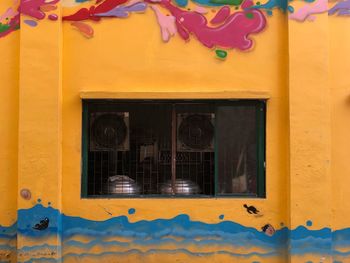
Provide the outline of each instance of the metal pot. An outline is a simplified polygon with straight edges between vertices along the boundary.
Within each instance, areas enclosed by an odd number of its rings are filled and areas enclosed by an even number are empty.
[[[201,192],[200,188],[197,184],[190,180],[180,179],[176,179],[175,181],[175,185],[174,190],[173,192],[172,185],[172,181],[170,180],[161,186],[161,193],[164,194],[171,194],[190,195],[197,194]]]
[[[140,187],[134,180],[127,176],[123,175],[118,175],[110,177],[109,176],[107,187],[108,194],[133,195],[140,194]]]

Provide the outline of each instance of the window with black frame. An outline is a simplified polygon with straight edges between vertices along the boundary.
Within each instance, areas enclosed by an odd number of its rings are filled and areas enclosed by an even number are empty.
[[[246,196],[265,197],[265,102],[260,100],[242,100],[236,101],[222,100],[83,100],[83,141],[82,197],[195,197]]]

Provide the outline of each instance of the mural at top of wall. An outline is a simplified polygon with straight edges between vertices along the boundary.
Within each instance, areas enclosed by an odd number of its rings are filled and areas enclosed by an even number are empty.
[[[129,17],[131,13],[141,13],[146,11],[148,6],[154,12],[160,28],[162,40],[167,43],[176,33],[187,42],[192,36],[205,46],[216,51],[217,58],[227,58],[227,50],[234,49],[245,51],[251,49],[253,45],[251,35],[261,33],[266,27],[266,16],[271,16],[274,8],[284,12],[289,11],[289,18],[297,21],[314,20],[314,15],[326,12],[330,15],[346,16],[350,15],[350,0],[335,2],[330,9],[327,0],[304,0],[305,5],[295,11],[290,4],[292,0],[269,0],[263,4],[259,1],[254,3],[253,0],[192,0],[191,9],[188,0],[150,0],[63,0],[63,6],[71,6],[72,2],[77,4],[92,3],[89,7],[85,7],[70,15],[63,16],[62,20],[71,22],[71,25],[88,38],[93,37],[94,31],[88,20],[99,21],[108,18],[124,18]],[[0,38],[20,28],[20,13],[24,19],[23,22],[27,25],[33,27],[37,26],[39,21],[46,18],[53,21],[59,19],[55,11],[60,0],[22,0],[20,4],[15,0],[14,6],[7,9],[0,17]],[[211,11],[215,13],[214,17],[208,22],[209,6]]]

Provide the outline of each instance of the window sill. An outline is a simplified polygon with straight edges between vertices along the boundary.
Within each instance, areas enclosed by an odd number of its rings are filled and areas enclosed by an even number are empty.
[[[80,198],[89,200],[101,199],[140,199],[144,200],[157,199],[167,199],[171,200],[188,199],[238,199],[242,198],[247,199],[266,199],[266,197],[254,195],[246,194],[247,195],[241,194],[234,194],[230,195],[219,195],[215,196],[203,195],[178,195],[174,196],[164,195],[133,195],[135,196],[129,195],[96,195],[84,196]]]
[[[115,91],[117,92],[103,91],[80,91],[80,99],[262,99],[266,100],[270,98],[270,93],[266,92],[259,91],[239,90],[235,90],[231,91],[205,92],[123,92]]]

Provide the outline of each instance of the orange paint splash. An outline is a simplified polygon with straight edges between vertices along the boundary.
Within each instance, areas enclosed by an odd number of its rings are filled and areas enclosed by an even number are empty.
[[[72,22],[71,25],[73,26],[81,33],[86,37],[88,38],[92,38],[94,35],[94,31],[92,27],[88,24],[83,22],[75,21],[77,22]]]

